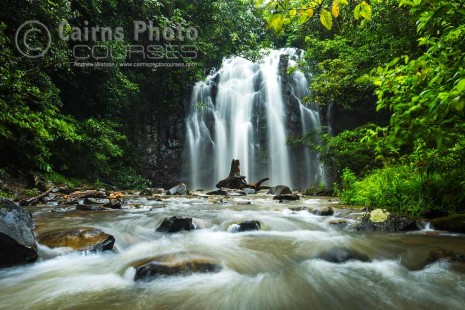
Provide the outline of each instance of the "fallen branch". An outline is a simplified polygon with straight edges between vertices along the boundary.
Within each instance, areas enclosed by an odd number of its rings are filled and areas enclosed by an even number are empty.
[[[28,206],[34,204],[35,204],[41,199],[45,197],[51,193],[54,188],[55,187],[51,187],[51,188],[39,195],[26,200],[21,201],[20,204],[22,206]]]

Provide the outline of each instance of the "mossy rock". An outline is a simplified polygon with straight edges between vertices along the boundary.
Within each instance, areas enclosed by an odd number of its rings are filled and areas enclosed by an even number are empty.
[[[455,215],[446,217],[438,218],[432,221],[432,224],[435,229],[453,232],[460,233],[465,233],[465,214],[458,214],[460,215]]]

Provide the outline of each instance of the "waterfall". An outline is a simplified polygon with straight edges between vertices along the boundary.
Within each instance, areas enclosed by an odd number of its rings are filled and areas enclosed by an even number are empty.
[[[228,175],[231,160],[237,158],[241,163],[241,174],[247,176],[248,182],[254,182],[263,177],[270,177],[270,185],[284,184],[293,187],[304,188],[321,181],[321,167],[318,161],[318,156],[307,147],[290,147],[287,142],[290,136],[301,135],[309,130],[320,128],[320,115],[317,107],[305,103],[303,99],[309,94],[309,84],[306,74],[296,69],[289,77],[286,71],[289,66],[294,66],[302,56],[300,52],[294,49],[272,51],[259,62],[255,63],[239,57],[234,57],[224,61],[220,70],[195,85],[191,97],[189,113],[186,120],[186,162],[189,168],[191,188],[213,188],[216,183]]]

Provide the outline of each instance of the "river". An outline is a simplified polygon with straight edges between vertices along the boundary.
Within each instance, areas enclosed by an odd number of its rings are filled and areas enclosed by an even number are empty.
[[[341,208],[333,198],[308,199],[282,204],[265,195],[232,198],[222,203],[215,203],[211,198],[195,197],[168,198],[157,202],[139,198],[129,200],[125,209],[113,211],[87,212],[73,211],[74,206],[62,207],[45,206],[31,208],[36,225],[36,234],[62,228],[95,227],[114,236],[116,240],[114,251],[99,253],[75,253],[60,249],[52,249],[39,245],[40,261],[30,265],[0,270],[0,309],[278,309],[463,309],[465,304],[465,273],[462,267],[441,261],[422,267],[415,268],[431,248],[441,247],[465,255],[465,236],[437,232],[427,229],[406,233],[376,233],[351,231],[350,226],[361,213],[355,209],[346,219],[348,225],[330,225],[330,222],[349,212]],[[130,265],[139,260],[162,255],[204,256],[217,260],[223,265],[219,272],[157,278],[150,282],[134,282],[135,269]],[[156,228],[165,217],[176,216],[191,216],[198,229],[194,231],[169,234],[155,232]],[[341,263],[335,263],[322,259],[322,254],[336,248],[343,248],[368,256],[369,261],[351,260]],[[290,207],[314,207],[333,206],[337,212],[331,217],[316,216],[307,211],[291,211]],[[236,233],[230,232],[233,225],[248,220],[258,220],[263,224],[260,231]]]

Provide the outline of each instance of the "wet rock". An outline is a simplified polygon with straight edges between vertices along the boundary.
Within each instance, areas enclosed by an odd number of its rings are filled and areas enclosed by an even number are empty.
[[[167,195],[184,195],[188,194],[188,190],[187,185],[183,184],[185,183],[180,183],[166,192]]]
[[[324,260],[333,263],[342,263],[355,260],[358,261],[367,262],[371,259],[366,255],[362,253],[342,247],[332,248],[333,249],[326,250],[317,255],[315,258]]]
[[[465,233],[465,214],[460,214],[456,215],[445,217],[435,219],[431,222],[434,228],[438,230],[442,230],[447,231],[458,233]]]
[[[436,262],[440,260],[444,260],[451,263],[465,263],[465,256],[463,255],[458,255],[455,253],[449,250],[443,249],[434,249],[429,252],[428,260],[427,258],[427,264],[430,264]]]
[[[189,230],[194,230],[196,227],[191,218],[177,217],[176,216],[169,218],[165,218],[161,224],[156,230],[158,232],[164,232],[171,233],[178,232],[182,230],[191,231]]]
[[[245,187],[244,192],[246,195],[251,195],[256,194],[256,190],[251,188],[246,188]]]
[[[421,270],[430,264],[434,263],[438,261],[445,261],[452,264],[458,264],[462,265],[465,264],[465,255],[459,255],[450,250],[441,248],[432,248],[421,247],[409,249],[400,256],[400,261],[403,266],[410,270]]]
[[[288,186],[282,185],[278,185],[278,186],[270,188],[268,192],[268,194],[275,195],[275,196],[284,195],[292,195],[292,191]]]
[[[250,220],[252,221],[245,221],[238,224],[236,224],[232,227],[231,232],[236,232],[255,231],[260,230],[261,226],[261,224],[260,222],[255,220]]]
[[[88,198],[84,199],[84,204],[92,205],[93,204],[99,204],[103,205],[111,203],[110,202],[110,200],[108,199],[89,198]]]
[[[290,207],[289,209],[294,212],[306,211],[310,212],[310,210],[306,207]]]
[[[331,225],[343,225],[347,224],[347,221],[343,220],[332,220],[334,221],[329,221],[328,224]]]
[[[361,222],[354,226],[355,230],[360,231],[378,231],[391,232],[402,231],[417,230],[418,228],[415,220],[411,218],[406,216],[402,216],[395,213],[384,212],[384,211],[380,209],[376,209],[370,213],[367,213],[362,217]]]
[[[148,196],[152,196],[153,194],[152,189],[148,188],[143,190],[139,193],[139,196],[143,197]]]
[[[114,209],[121,209],[122,207],[122,202],[120,200],[116,199],[110,199],[108,203],[104,205],[105,208]]]
[[[79,228],[70,230],[45,233],[38,238],[38,242],[50,248],[66,247],[78,251],[103,251],[112,250],[116,239],[112,236],[98,229],[90,228]]]
[[[68,202],[72,203],[77,201],[81,199],[90,198],[106,198],[107,196],[104,190],[87,190],[85,191],[77,191],[72,193],[68,196],[66,198]]]
[[[140,266],[133,266],[136,268],[135,281],[148,281],[153,280],[159,277],[168,276],[175,276],[196,273],[202,273],[217,272],[221,270],[221,265],[217,262],[212,260],[196,258],[198,259],[194,259],[172,262],[165,262],[153,261]]]
[[[334,213],[334,211],[332,207],[325,207],[321,208],[312,210],[312,214],[320,216],[332,216]]]
[[[421,216],[422,218],[426,219],[430,219],[430,220],[449,216],[449,213],[445,211],[439,210],[428,210],[424,212],[423,212]]]
[[[0,198],[0,268],[35,262],[38,258],[36,240],[33,232],[34,224],[30,213],[24,209],[19,207],[11,201],[6,199]]]
[[[220,189],[218,190],[212,191],[207,193],[207,195],[220,195],[227,196],[228,194],[226,190]]]
[[[279,200],[280,202],[285,201],[293,201],[300,200],[300,196],[296,194],[285,194],[283,195],[278,195],[273,197],[273,200]]]
[[[84,205],[78,204],[80,205],[77,205],[75,210],[78,211],[101,211],[106,210],[106,208],[102,206],[96,205]]]

